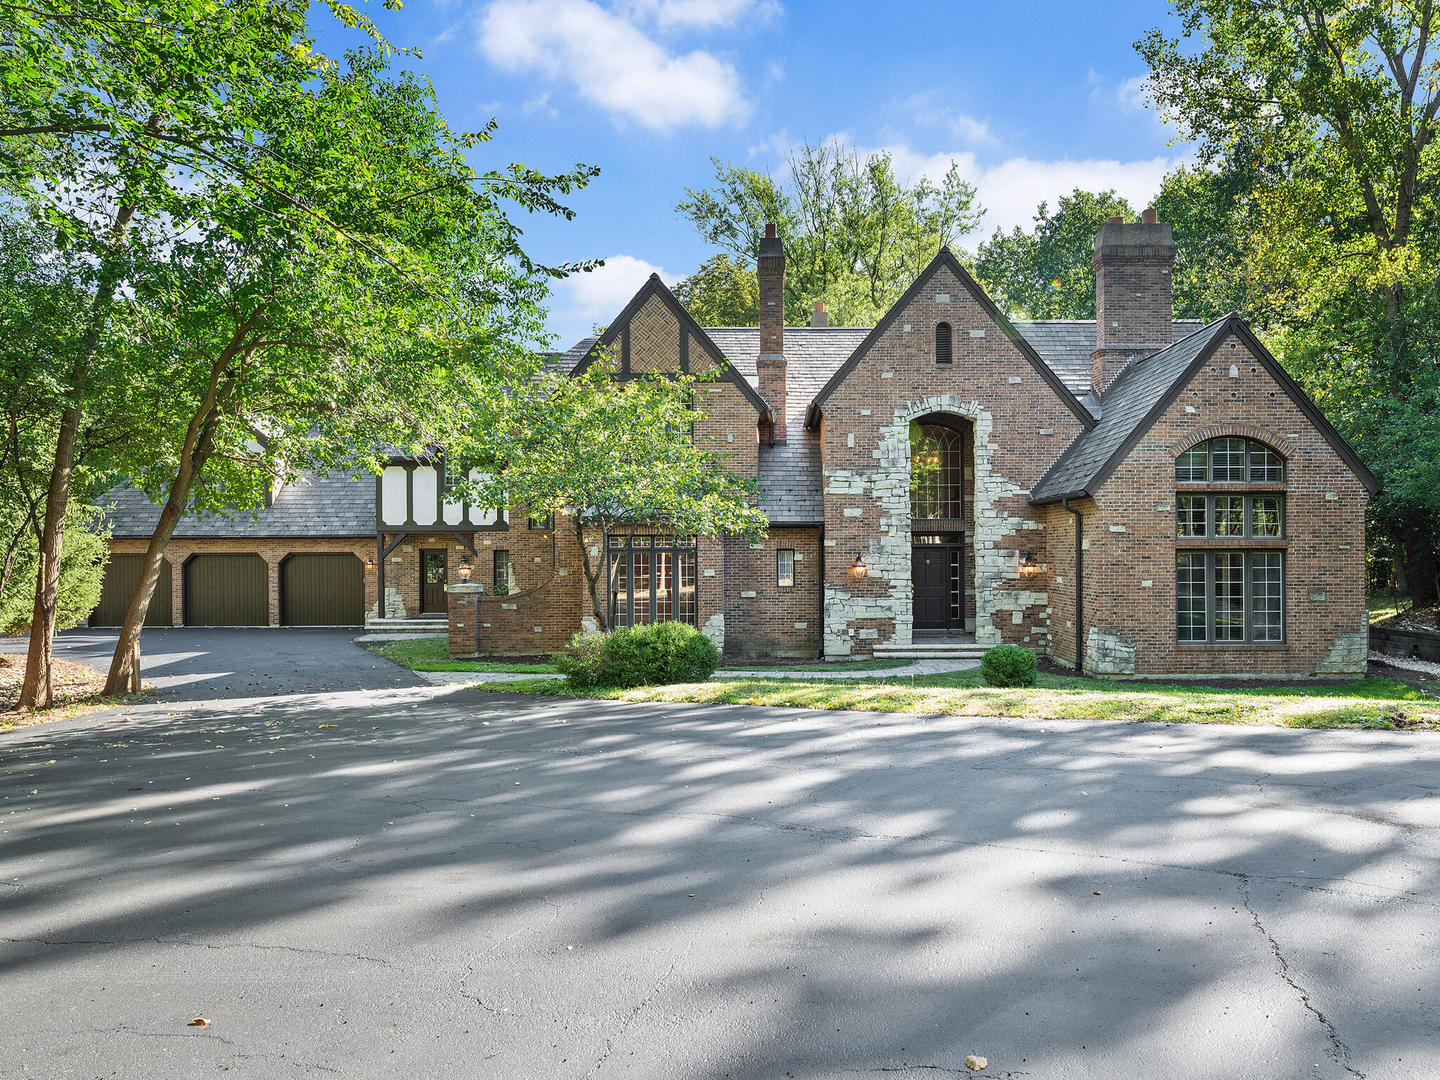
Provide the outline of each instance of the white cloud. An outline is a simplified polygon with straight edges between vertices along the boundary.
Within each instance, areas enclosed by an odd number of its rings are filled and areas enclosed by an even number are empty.
[[[945,128],[955,138],[967,145],[993,145],[999,142],[987,123],[969,114],[954,109],[938,99],[934,90],[914,94],[900,102],[898,108],[910,113],[915,124],[929,128]]]
[[[987,124],[967,114],[961,113],[956,113],[949,118],[949,127],[955,137],[968,144],[988,144],[996,141]]]
[[[627,254],[617,254],[605,258],[603,266],[589,273],[578,273],[564,279],[555,286],[552,323],[562,336],[561,348],[567,347],[576,339],[588,334],[593,324],[605,325],[618,314],[651,275],[657,274],[668,283],[673,279],[662,268],[643,259]]]
[[[750,114],[751,104],[742,92],[740,76],[732,64],[700,49],[682,55],[664,48],[628,19],[589,0],[497,0],[488,7],[479,21],[479,48],[499,68],[513,73],[537,72],[552,80],[569,82],[582,98],[614,115],[662,132],[692,126],[713,128],[742,121]]]
[[[923,176],[938,182],[954,162],[962,178],[975,186],[979,203],[987,210],[978,233],[986,237],[997,228],[1008,230],[1018,225],[1029,227],[1038,203],[1043,200],[1053,209],[1059,197],[1078,187],[1092,192],[1113,189],[1136,207],[1146,206],[1158,191],[1162,176],[1185,159],[1165,156],[1126,161],[1099,158],[1043,160],[1015,157],[983,165],[971,151],[925,155],[902,144],[876,148],[890,153],[898,176],[909,183]]]
[[[765,23],[778,14],[781,8],[777,0],[632,0],[631,9],[654,20],[661,28],[710,28],[735,25],[742,17],[754,23]]]
[[[924,177],[938,184],[954,164],[962,178],[976,188],[978,202],[986,211],[978,230],[966,239],[970,245],[988,236],[997,228],[1029,227],[1039,202],[1045,200],[1053,211],[1059,197],[1079,188],[1091,191],[1114,190],[1137,208],[1147,206],[1158,192],[1163,175],[1191,159],[1185,154],[1129,160],[1095,158],[1038,160],[1023,155],[985,163],[972,149],[925,154],[902,141],[873,146],[860,145],[852,132],[843,130],[830,134],[824,141],[853,146],[861,156],[889,153],[897,178],[909,185]],[[777,178],[785,175],[787,154],[799,146],[789,132],[783,129],[748,149],[751,156],[766,155]]]

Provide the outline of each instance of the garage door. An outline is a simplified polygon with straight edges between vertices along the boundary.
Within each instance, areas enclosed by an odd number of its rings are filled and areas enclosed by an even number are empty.
[[[254,554],[203,554],[192,557],[185,565],[185,622],[193,626],[219,626],[268,625],[268,568],[264,559]]]
[[[352,554],[307,554],[287,556],[281,567],[281,623],[294,626],[357,626],[363,624],[364,594],[363,567],[359,558]]]
[[[122,554],[111,556],[105,570],[100,601],[90,619],[90,626],[101,627],[120,626],[139,581],[143,560],[143,555]],[[172,626],[171,567],[168,560],[162,560],[157,583],[144,625],[149,626]]]

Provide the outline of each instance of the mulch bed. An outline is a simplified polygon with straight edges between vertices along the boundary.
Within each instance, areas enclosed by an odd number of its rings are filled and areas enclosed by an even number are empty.
[[[1250,678],[1221,678],[1193,680],[1194,685],[1223,689],[1288,688],[1299,686],[1344,686],[1356,680],[1348,678],[1332,679],[1267,679],[1263,677]],[[1419,689],[1426,683],[1427,676],[1416,672],[1397,668],[1372,661],[1368,664],[1367,677],[1393,679]],[[1041,657],[1037,659],[1039,670],[1048,674],[1077,678],[1073,669],[1058,664],[1047,658]],[[1173,682],[1183,685],[1179,680],[1168,680],[1160,676],[1152,680],[1142,677],[1139,681]],[[1093,681],[1095,676],[1080,676]]]
[[[105,681],[105,674],[87,666],[54,657],[52,664],[52,685],[56,706],[76,705],[99,696]],[[26,666],[25,654],[0,653],[0,723],[15,721],[21,714],[16,711]]]
[[[1428,606],[1417,608],[1411,608],[1383,620],[1377,624],[1391,629],[1425,631],[1435,632],[1440,630],[1440,606]]]

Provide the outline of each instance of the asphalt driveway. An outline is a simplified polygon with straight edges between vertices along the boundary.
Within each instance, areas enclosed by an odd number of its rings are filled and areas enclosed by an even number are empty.
[[[671,1078],[966,1075],[966,1054],[987,1056],[986,1077],[1422,1077],[1440,1075],[1440,740],[1423,735],[886,716],[699,706],[635,706],[507,698],[478,691],[424,687],[150,704],[0,736],[0,1067],[5,1077],[624,1077]]]
[[[150,628],[141,634],[142,672],[145,683],[157,689],[160,700],[171,702],[233,697],[399,687],[424,684],[414,673],[354,645],[358,630],[289,628]],[[119,631],[78,629],[56,635],[55,655],[107,672]],[[23,653],[28,646],[25,637],[0,638],[0,652]]]

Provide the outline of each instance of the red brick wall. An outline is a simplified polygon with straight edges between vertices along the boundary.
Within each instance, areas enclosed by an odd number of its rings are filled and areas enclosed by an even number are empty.
[[[821,562],[819,532],[816,528],[773,528],[767,538],[755,546],[734,538],[725,541],[725,578],[726,654],[733,656],[757,656],[818,657],[821,648],[820,585]],[[778,550],[786,548],[795,550],[795,586],[780,588],[777,575]]]
[[[1314,673],[1342,637],[1366,628],[1364,510],[1368,498],[1363,485],[1303,413],[1237,338],[1227,340],[1104,484],[1086,518],[1086,626],[1134,643],[1136,674]],[[1199,440],[1229,433],[1266,441],[1287,457],[1285,485],[1254,485],[1251,489],[1282,490],[1285,496],[1285,642],[1281,645],[1179,645],[1176,630],[1176,551],[1206,548],[1234,550],[1263,546],[1271,542],[1176,540],[1174,463],[1181,451]]]

